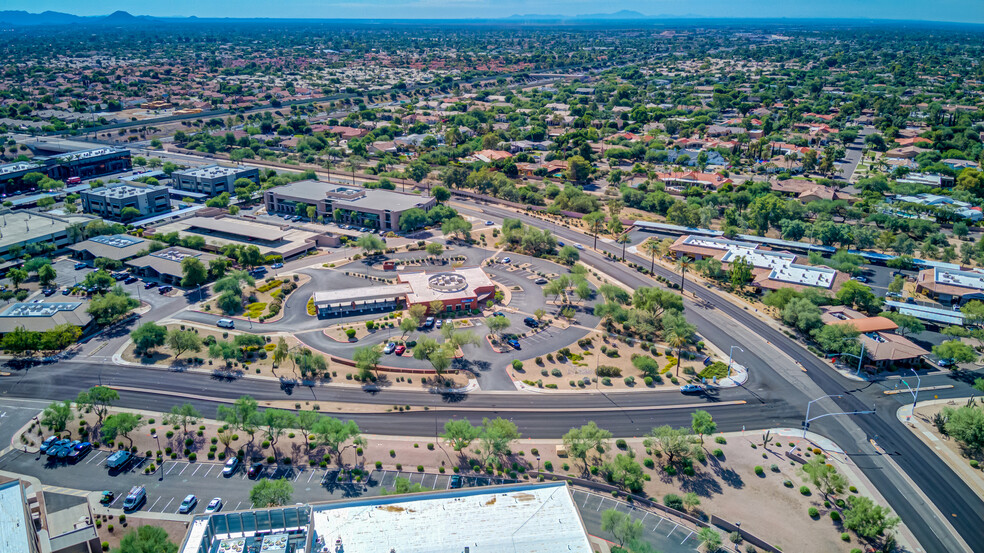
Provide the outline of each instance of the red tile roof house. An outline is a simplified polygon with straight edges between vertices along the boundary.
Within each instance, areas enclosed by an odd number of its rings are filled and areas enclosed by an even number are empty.
[[[703,173],[690,171],[692,172],[679,172],[659,173],[655,174],[657,179],[667,185],[687,188],[695,186],[710,190],[716,190],[727,184],[734,182],[730,179],[714,173]]]
[[[906,338],[894,333],[898,326],[888,318],[879,316],[869,317],[847,307],[838,306],[825,308],[822,319],[826,324],[839,325],[851,325],[860,332],[859,340],[864,347],[864,356],[871,361],[876,368],[880,370],[892,367],[906,367],[920,364],[921,358],[930,352]]]

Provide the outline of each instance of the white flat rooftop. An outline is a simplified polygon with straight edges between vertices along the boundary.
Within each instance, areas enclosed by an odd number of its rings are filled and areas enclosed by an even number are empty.
[[[345,551],[364,553],[441,553],[469,551],[476,553],[488,552],[503,553],[592,553],[586,532],[566,483],[546,483],[492,488],[468,488],[460,490],[404,496],[385,496],[359,501],[348,501],[338,505],[314,506],[312,525],[315,538],[323,538],[328,550],[335,551],[338,543]]]
[[[934,280],[938,283],[979,290],[984,290],[984,274],[976,271],[963,271],[959,270],[935,268]]]
[[[727,251],[720,261],[727,263],[731,263],[741,256],[754,267],[758,269],[770,269],[769,279],[798,285],[828,288],[832,286],[837,275],[836,271],[830,268],[813,266],[796,263],[797,256],[793,253],[759,249],[757,244],[711,237],[691,236],[683,244],[701,247],[717,249]]]

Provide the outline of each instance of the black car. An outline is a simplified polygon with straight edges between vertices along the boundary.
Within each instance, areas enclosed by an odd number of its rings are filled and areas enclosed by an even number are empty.
[[[538,328],[539,324],[539,322],[535,319],[531,317],[526,317],[523,321],[526,326],[533,328]]]
[[[49,297],[53,295],[57,292],[57,289],[49,288],[43,289],[43,293],[45,297]]]
[[[462,487],[462,477],[459,475],[452,475],[450,479],[449,486],[450,489],[456,489]]]
[[[144,287],[145,289],[149,289],[153,288],[157,286],[157,283],[152,281],[144,283]]]
[[[71,452],[68,455],[69,460],[74,463],[83,458],[90,452],[92,448],[92,444],[89,442],[81,442],[73,448]]]
[[[138,278],[134,276],[128,276],[124,281],[125,284],[130,284],[134,283],[138,281]]]
[[[161,286],[158,288],[159,294],[163,295],[167,293],[173,289],[173,287],[169,285],[163,285],[165,286]]]
[[[263,462],[255,462],[250,465],[246,475],[250,478],[255,478],[262,472],[263,468]]]

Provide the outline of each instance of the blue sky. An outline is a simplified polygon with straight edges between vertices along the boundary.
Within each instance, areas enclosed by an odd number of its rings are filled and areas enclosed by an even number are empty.
[[[744,18],[749,17],[809,17],[900,19],[984,23],[984,2],[980,0],[692,0],[688,2],[677,0],[610,0],[603,2],[596,0],[321,0],[185,0],[103,0],[99,2],[82,2],[78,0],[4,0],[0,5],[4,9],[37,12],[48,10],[85,15],[99,15],[122,9],[137,15],[218,17],[327,18],[489,18],[531,13],[573,15],[615,11],[624,9],[635,10],[648,15],[662,14]]]

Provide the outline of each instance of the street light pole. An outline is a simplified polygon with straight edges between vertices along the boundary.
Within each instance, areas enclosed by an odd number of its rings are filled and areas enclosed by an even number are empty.
[[[744,351],[741,347],[736,345],[732,345],[730,348],[729,352],[728,371],[727,376],[730,377],[732,363],[733,357],[733,350],[736,348],[740,350],[741,352],[745,352]]]
[[[914,411],[916,406],[918,393],[921,386],[921,378],[919,374],[912,368],[909,369],[913,372],[917,379],[917,385],[915,389],[908,385],[908,383],[902,378],[901,382],[906,385],[913,397],[912,407],[911,409],[910,418],[914,416]]]
[[[159,479],[159,481],[163,481],[164,477],[163,464],[164,466],[164,457],[160,452],[162,451],[160,445],[159,439],[159,435],[155,432],[151,436],[156,440],[158,448],[157,453],[162,455],[160,464],[158,468],[161,472]]]
[[[806,415],[803,424],[803,432],[802,437],[805,441],[807,431],[811,422],[818,419],[830,416],[843,415],[854,415],[873,414],[877,411],[874,405],[871,410],[844,412],[825,413],[811,418],[809,415],[811,404],[826,398],[840,398],[844,396],[837,394],[834,395],[826,395],[808,402]],[[790,451],[794,451],[799,445],[793,447]]]
[[[806,414],[804,419],[803,428],[803,438],[806,439],[806,433],[810,419],[809,415],[812,403],[819,401],[823,399],[836,397],[837,399],[844,396],[837,394],[835,395],[826,395],[808,402],[807,407]]]

